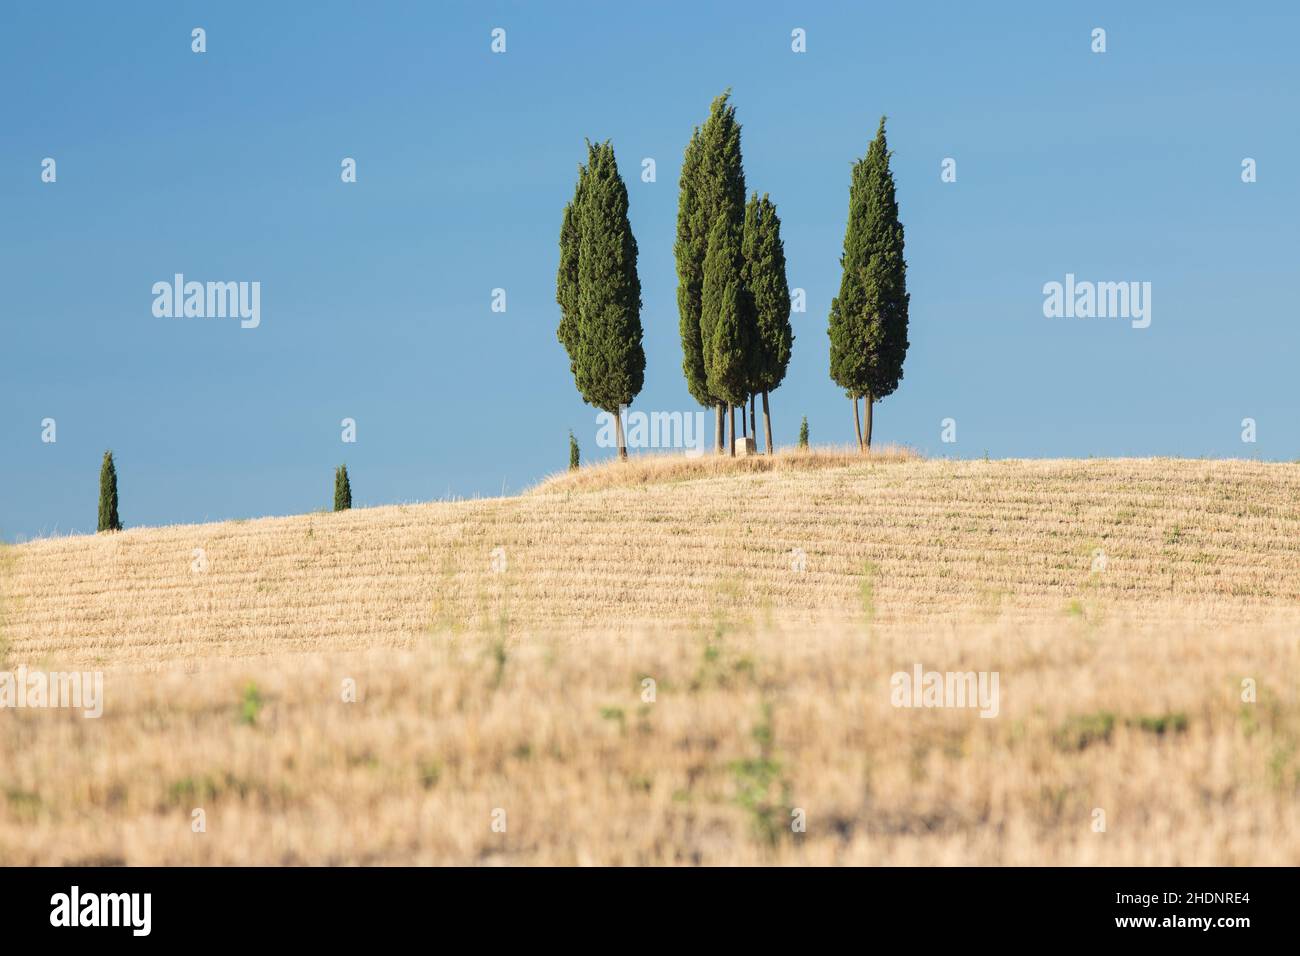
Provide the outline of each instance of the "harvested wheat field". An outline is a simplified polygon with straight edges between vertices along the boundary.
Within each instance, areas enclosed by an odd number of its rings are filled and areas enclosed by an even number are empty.
[[[555,477],[522,497],[403,506],[35,541],[0,551],[0,669],[103,670],[105,712],[97,720],[63,709],[0,710],[0,863],[473,863],[1300,864],[1300,466],[1249,461],[925,461],[900,452],[865,460],[829,453],[780,456],[774,463],[637,460]],[[997,675],[995,706],[897,706],[894,674],[927,671]]]

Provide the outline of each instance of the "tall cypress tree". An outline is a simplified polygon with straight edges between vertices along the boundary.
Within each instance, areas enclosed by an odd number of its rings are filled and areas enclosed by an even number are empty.
[[[717,449],[723,445],[723,396],[712,394],[709,388],[709,349],[707,337],[717,315],[706,315],[704,304],[705,266],[714,220],[723,218],[741,235],[746,191],[741,150],[741,131],[728,90],[713,100],[708,121],[694,132],[685,153],[680,184],[677,238],[675,249],[678,277],[678,301],[683,352],[683,367],[691,395],[702,404],[715,405]],[[742,307],[747,298],[741,293]]]
[[[567,206],[561,232],[561,260],[556,293],[562,312],[557,334],[569,353],[575,383],[585,402],[615,416],[620,458],[626,459],[627,453],[621,410],[640,392],[644,381],[645,359],[642,340],[640,283],[637,272],[638,248],[629,223],[627,189],[619,173],[613,146],[608,142],[588,145],[588,164],[581,170],[574,200]]]
[[[754,312],[755,340],[753,379],[750,386],[751,395],[762,394],[766,446],[767,454],[773,454],[773,445],[768,393],[780,386],[787,371],[794,339],[790,318],[790,300],[783,244],[780,234],[780,222],[775,206],[766,194],[760,199],[755,192],[746,207],[742,253],[744,262],[743,281],[750,295]]]
[[[702,302],[702,334],[708,391],[726,403],[728,409],[730,453],[734,455],[735,428],[734,407],[746,401],[753,375],[754,345],[747,296],[742,277],[741,235],[724,217],[717,217],[711,227],[706,258]]]
[[[866,156],[854,165],[850,188],[850,207],[841,263],[843,271],[840,293],[832,302],[828,327],[831,377],[852,399],[860,449],[870,448],[874,402],[893,393],[902,379],[907,342],[909,296],[906,290],[906,270],[903,227],[898,218],[898,209],[883,116]],[[865,398],[866,421],[865,438],[859,415],[858,398]]]
[[[704,259],[707,242],[707,204],[703,201],[700,178],[700,158],[703,148],[700,128],[696,127],[686,148],[679,183],[679,203],[676,240],[674,248],[678,277],[677,299],[679,312],[679,328],[683,350],[683,369],[689,393],[703,406],[716,405],[715,399],[708,392],[704,365],[700,327]]]
[[[560,235],[560,258],[557,273],[557,302],[560,308],[561,317],[556,336],[565,348],[570,360],[571,373],[576,375],[576,363],[578,347],[578,270],[580,235],[579,230],[583,194],[582,190],[588,167],[580,164],[578,178],[573,199],[565,206]]]
[[[345,463],[336,469],[334,499],[334,511],[337,512],[351,509],[352,499],[349,477]]]
[[[112,451],[105,451],[102,461],[100,477],[97,532],[122,530],[118,509],[117,476]]]

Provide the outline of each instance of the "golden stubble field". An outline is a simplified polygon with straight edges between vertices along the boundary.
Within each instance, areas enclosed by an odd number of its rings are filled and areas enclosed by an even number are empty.
[[[0,863],[407,863],[1296,864],[1300,854],[1300,466],[1236,461],[1100,460],[956,462],[886,454],[864,463],[829,454],[736,464],[656,460],[562,475],[522,497],[402,506],[30,542],[0,551],[0,669],[103,670],[104,716],[91,720],[66,710],[0,710]],[[894,707],[891,674],[923,670],[999,674],[997,717],[973,709]]]

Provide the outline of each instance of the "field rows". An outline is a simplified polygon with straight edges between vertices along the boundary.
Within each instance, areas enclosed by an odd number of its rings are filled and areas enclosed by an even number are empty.
[[[575,491],[547,490],[515,498],[403,506],[208,525],[129,530],[118,535],[41,540],[10,549],[3,610],[9,653],[28,660],[158,663],[181,656],[408,645],[422,635],[450,628],[572,633],[708,627],[720,615],[783,623],[834,620],[870,615],[880,628],[970,617],[1033,621],[1119,609],[1150,616],[1175,605],[1201,619],[1233,623],[1296,618],[1300,602],[1300,467],[1280,464],[1176,461],[966,462],[911,460],[829,469]],[[207,570],[193,570],[196,547],[204,552]]]
[[[846,465],[794,456],[766,464],[730,464],[663,460],[581,470],[517,498],[393,507],[37,541],[0,550],[0,666],[103,669],[103,717],[50,708],[0,711],[0,864],[513,863],[1300,864],[1300,466],[1279,464],[1175,461],[962,462],[886,459]],[[998,713],[894,706],[890,678],[915,668],[999,674]]]

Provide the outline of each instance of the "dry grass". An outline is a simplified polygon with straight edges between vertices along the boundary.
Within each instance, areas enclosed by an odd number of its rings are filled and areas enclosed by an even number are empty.
[[[0,553],[0,667],[103,668],[106,713],[96,721],[62,710],[0,710],[0,863],[1061,863],[1300,864],[1300,466],[1236,461],[873,461],[712,477],[690,476],[667,462],[631,462],[668,480],[637,485],[547,486],[519,498],[409,506],[31,542]],[[919,662],[927,669],[999,672],[1000,715],[891,707],[888,677]],[[807,813],[807,833],[790,832],[792,809]],[[207,813],[207,833],[190,831],[195,807]],[[191,571],[194,547],[206,550],[207,571]],[[506,833],[491,830],[493,809],[507,811]],[[359,701],[342,701],[344,679],[357,681]],[[1258,702],[1241,700],[1244,679],[1256,682]],[[644,678],[657,682],[654,702],[642,700]],[[1093,832],[1096,809],[1106,812],[1106,832]],[[496,547],[504,548],[505,570],[491,570]]]
[[[775,455],[758,455],[737,457],[709,454],[693,457],[673,453],[632,455],[626,462],[611,458],[573,470],[557,472],[549,476],[532,489],[532,493],[551,493],[693,481],[701,479],[740,475],[817,471],[869,464],[916,460],[918,456],[914,450],[900,446],[887,445],[874,448],[867,456],[851,446],[843,447],[777,448]]]
[[[15,547],[4,591],[11,654],[24,661],[153,666],[203,657],[405,646],[432,629],[609,635],[706,626],[719,613],[788,627],[858,614],[863,586],[870,579],[878,627],[903,628],[976,620],[1056,621],[1069,611],[1093,618],[1113,613],[1231,624],[1300,619],[1300,465],[1155,459],[1127,461],[871,461],[809,472],[784,471],[586,491],[535,492],[521,497],[401,506],[204,525],[130,529],[120,534],[38,540]],[[204,549],[209,570],[192,572],[195,548]],[[490,570],[497,547],[506,559],[503,573]],[[1106,571],[1092,571],[1096,550],[1105,552]],[[807,570],[791,571],[800,550]]]
[[[215,663],[195,673],[109,674],[105,717],[95,721],[52,710],[8,712],[0,736],[0,859],[1,863],[425,863],[1294,864],[1300,861],[1300,705],[1295,678],[1300,661],[1295,631],[1160,627],[1117,621],[1100,629],[1078,621],[1029,629],[997,624],[868,638],[860,631],[801,633],[743,631],[582,642],[439,636],[405,651],[366,651]],[[1001,709],[995,720],[964,712],[891,707],[889,675],[916,662],[928,667],[1000,671]],[[1249,675],[1258,681],[1259,703],[1240,702],[1240,681]],[[359,701],[345,704],[340,689],[347,677],[357,681]],[[806,834],[789,829],[796,807],[807,815]],[[206,813],[206,833],[191,832],[193,810]],[[642,680],[656,680],[655,701],[642,701]],[[497,808],[507,812],[504,834],[490,826]],[[1092,830],[1097,808],[1105,812],[1106,832]]]

